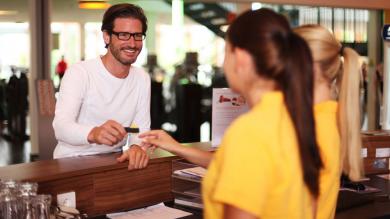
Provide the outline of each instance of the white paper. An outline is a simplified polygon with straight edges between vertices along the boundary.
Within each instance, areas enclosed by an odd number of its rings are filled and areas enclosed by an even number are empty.
[[[367,156],[367,152],[368,154],[367,149],[368,148],[362,148],[361,151],[361,156],[362,158],[366,158]]]
[[[188,199],[186,198],[178,197],[174,199],[175,204],[180,205],[186,206],[193,207],[201,209],[203,209],[203,205],[201,197],[189,198]]]
[[[343,191],[349,191],[361,194],[373,193],[380,192],[381,190],[377,188],[365,185],[364,184],[365,188],[364,190],[356,190],[349,188],[342,187],[338,190]]]
[[[199,167],[194,167],[192,168],[188,168],[174,171],[175,174],[182,175],[182,174],[186,175],[190,175],[202,178],[204,177],[207,171],[205,168]]]
[[[162,203],[159,204],[140,209],[138,209],[126,212],[107,214],[107,217],[113,219],[157,219],[155,218],[164,219],[173,219],[183,217],[190,215],[191,215],[191,213],[176,209],[168,207],[167,207]]]
[[[249,108],[245,100],[241,95],[234,93],[231,89],[225,88],[213,88],[212,105],[212,147],[218,147],[221,142],[223,136],[225,131],[232,121],[242,114],[243,114],[249,110]]]
[[[379,158],[386,157],[390,157],[390,148],[377,148],[376,151],[376,157]]]
[[[375,175],[377,176],[384,179],[389,180],[390,180],[390,174],[382,174],[380,175]]]

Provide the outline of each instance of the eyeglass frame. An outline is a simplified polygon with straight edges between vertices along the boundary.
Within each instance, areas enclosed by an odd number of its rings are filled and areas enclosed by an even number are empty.
[[[130,40],[130,39],[132,36],[135,41],[142,41],[146,38],[146,34],[144,33],[138,32],[134,33],[126,32],[117,32],[112,30],[111,32],[110,30],[110,35],[114,34],[119,40],[125,41]],[[136,39],[136,35],[139,34],[143,35],[141,40]],[[120,34],[126,34],[127,37],[128,35],[128,37],[120,39]]]

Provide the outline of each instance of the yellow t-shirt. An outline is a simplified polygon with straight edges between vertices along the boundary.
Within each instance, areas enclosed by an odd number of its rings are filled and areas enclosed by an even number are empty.
[[[233,122],[226,132],[221,145],[209,166],[207,174],[202,184],[202,192],[204,204],[204,214],[206,219],[222,218],[224,214],[223,209],[223,204],[228,204],[262,218],[296,218],[303,219],[308,218],[312,219],[312,207],[310,194],[303,181],[299,152],[294,128],[284,103],[282,92],[269,92],[263,95],[262,100],[247,113]]]
[[[318,200],[317,215],[316,219],[327,219],[334,218],[335,214],[338,193],[340,185],[340,139],[337,124],[337,102],[333,101],[327,101],[316,104],[314,108],[314,113],[316,124],[316,135],[320,150],[321,158],[323,162],[324,166],[320,173],[320,195]]]

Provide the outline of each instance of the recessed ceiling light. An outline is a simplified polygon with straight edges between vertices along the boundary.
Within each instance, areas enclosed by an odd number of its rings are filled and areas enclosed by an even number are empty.
[[[109,7],[111,5],[105,0],[100,0],[102,1],[96,0],[80,0],[78,6],[79,4],[79,8],[84,9],[105,9]]]
[[[0,15],[14,15],[18,13],[18,11],[12,10],[0,10]]]

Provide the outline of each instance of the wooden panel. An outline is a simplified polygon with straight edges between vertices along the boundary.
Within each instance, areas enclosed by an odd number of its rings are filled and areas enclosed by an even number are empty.
[[[363,143],[376,142],[386,142],[390,144],[390,133],[388,132],[384,132],[389,134],[385,135],[367,135],[363,134],[362,137],[362,139]],[[383,133],[380,131],[376,131],[372,133],[378,133],[376,134]]]
[[[388,162],[388,158],[365,158],[364,161],[364,165],[365,173],[368,174],[372,174],[387,173],[389,172],[388,168],[389,164]]]
[[[93,211],[94,205],[93,206],[94,196],[93,183],[93,179],[92,175],[87,175],[83,176],[73,177],[63,179],[44,182],[39,182],[39,188],[38,192],[42,194],[51,194],[52,196],[53,204],[57,204],[56,201],[57,194],[65,193],[67,192],[74,191],[76,194],[76,208],[82,212],[88,214]]]
[[[95,195],[94,210],[93,215],[99,215],[103,213],[127,210],[130,208],[142,207],[165,201],[172,201],[173,197],[171,193],[171,175],[172,167],[171,162],[150,164],[146,169],[131,171],[130,172],[125,169],[121,169],[94,174]]]
[[[384,24],[390,24],[390,9],[388,9],[384,11]]]
[[[45,160],[27,163],[12,165],[0,168],[0,178],[5,179],[12,179],[26,181],[33,181],[37,182],[55,180],[61,178],[65,178],[77,176],[98,171],[106,170],[114,168],[125,168],[127,163],[121,164],[117,164],[116,158],[120,154],[106,154],[104,155],[79,157],[58,159],[52,160]]]
[[[92,156],[84,156],[51,160],[47,160],[11,165],[4,167],[0,167],[0,179],[12,179],[24,181],[32,181],[37,182],[55,180],[61,178],[65,178],[77,176],[116,169],[127,168],[128,162],[120,163],[117,162],[116,158],[120,156],[120,153],[113,153],[109,154],[104,154]],[[157,150],[151,156],[150,164],[154,163],[170,161],[176,157],[168,152]]]
[[[127,168],[128,163],[117,163],[116,158],[121,155],[118,153],[79,157],[40,161],[29,163],[0,167],[0,179],[13,179],[23,181],[39,182],[39,193],[51,194],[55,203],[57,194],[73,191],[76,191],[76,206],[82,213],[86,213],[90,216],[97,216],[116,211],[131,209],[173,200],[171,189],[172,181],[171,177],[172,169],[172,161],[179,158],[167,152],[161,150],[157,150],[150,155],[151,159],[147,168],[140,170],[128,171]],[[205,143],[197,143],[185,144],[189,147],[198,147],[204,149],[210,149],[210,142]]]
[[[367,186],[369,186],[381,189],[381,193],[366,193],[366,194],[350,192],[351,191],[343,191],[339,193],[338,202],[338,207],[349,207],[349,208],[336,212],[336,219],[340,219],[375,218],[389,218],[388,215],[390,215],[390,201],[388,198],[390,186],[390,182],[382,178],[375,176],[370,176],[370,181],[362,182]]]
[[[367,148],[367,157],[363,159],[365,172],[367,174],[388,173],[389,171],[389,158],[387,157],[376,157],[376,150],[382,148],[390,148],[390,136],[382,136],[368,135],[364,135],[362,136],[363,144],[363,148]]]

